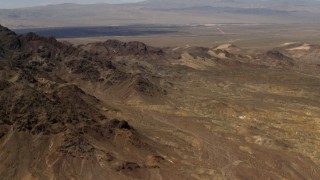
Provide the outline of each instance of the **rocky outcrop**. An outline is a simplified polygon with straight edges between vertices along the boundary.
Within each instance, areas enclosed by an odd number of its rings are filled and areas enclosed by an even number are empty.
[[[159,48],[152,47],[140,42],[135,41],[131,42],[124,42],[116,40],[108,40],[104,42],[93,43],[85,45],[80,46],[80,47],[83,51],[84,56],[90,57],[94,59],[98,58],[103,59],[111,59],[118,56],[133,56],[143,58],[149,58],[153,59],[160,56],[163,56],[164,54],[163,50]]]
[[[17,35],[12,31],[7,28],[0,25],[0,57],[3,56],[7,57],[11,57],[14,51],[16,51],[20,49],[21,48],[21,44],[19,39]]]
[[[291,58],[276,50],[271,50],[266,52],[266,58],[267,58],[274,63],[275,63],[275,65],[280,67],[283,66],[292,66],[294,65],[293,60],[292,58],[291,60]]]

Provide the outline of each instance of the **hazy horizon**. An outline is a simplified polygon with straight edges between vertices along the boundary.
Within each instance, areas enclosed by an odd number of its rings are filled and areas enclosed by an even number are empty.
[[[5,0],[0,0],[1,5],[0,8],[1,9],[11,9],[28,7],[41,6],[50,5],[67,3],[84,4],[89,4],[106,3],[115,4],[128,3],[132,3],[144,1],[145,0],[90,0],[92,1],[86,0],[54,0],[56,1],[50,0],[35,0],[31,1],[19,0],[13,0],[9,1]]]
[[[55,0],[57,1],[49,0],[34,0],[30,1],[20,0],[13,0],[9,1],[5,0],[0,0],[1,5],[0,9],[12,9],[21,8],[32,7],[41,6],[52,5],[68,3],[81,4],[95,4],[104,3],[115,4],[130,3],[134,3],[146,1],[148,0],[90,0],[92,1],[86,0]],[[264,3],[268,3],[270,2],[271,4],[276,2],[290,4],[294,4],[299,5],[299,3],[319,3],[320,1],[318,0],[281,0],[277,1],[273,0],[237,0],[233,1],[227,0],[212,1],[208,0],[197,0],[199,1],[191,0],[185,0],[187,1],[181,0],[153,0],[156,2],[166,3],[171,2],[177,2],[190,3],[192,4],[197,3],[204,4],[202,3],[225,2],[239,2],[237,3],[249,2],[255,4]]]

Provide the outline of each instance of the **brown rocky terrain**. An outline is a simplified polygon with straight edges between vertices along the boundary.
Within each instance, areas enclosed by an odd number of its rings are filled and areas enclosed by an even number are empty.
[[[253,53],[229,44],[211,48],[197,47],[155,48],[140,42],[124,42],[112,40],[75,46],[67,42],[60,42],[52,37],[41,37],[33,33],[19,35],[0,25],[0,179],[315,179],[319,178],[320,156],[320,105],[319,49],[317,45],[295,43],[283,45],[271,50]]]

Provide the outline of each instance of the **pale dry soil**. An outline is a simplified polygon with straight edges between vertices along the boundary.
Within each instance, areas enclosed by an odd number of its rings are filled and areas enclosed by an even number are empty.
[[[139,101],[132,101],[125,105],[96,92],[96,95],[121,110],[107,113],[126,119],[140,132],[155,141],[153,146],[158,147],[163,156],[179,170],[189,175],[191,179],[244,179],[248,178],[255,179],[302,179],[306,177],[313,179],[315,174],[319,171],[320,159],[320,109],[319,105],[320,91],[320,78],[316,76],[305,76],[290,70],[286,71],[262,68],[228,67],[216,67],[205,70],[198,70],[182,67],[166,67],[161,72],[168,72],[175,68],[175,72],[167,76],[174,85],[165,100],[146,104]]]

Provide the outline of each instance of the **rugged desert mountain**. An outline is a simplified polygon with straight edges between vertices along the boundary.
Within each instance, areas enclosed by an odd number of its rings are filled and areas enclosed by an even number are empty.
[[[311,66],[313,72],[319,72],[318,61],[312,57],[303,60],[304,54],[313,53],[315,58],[319,49],[316,45],[294,44],[268,51],[251,54],[232,44],[226,44],[212,48],[198,47],[156,48],[140,42],[124,42],[113,40],[76,46],[66,42],[60,42],[52,37],[42,37],[32,33],[19,35],[0,25],[0,179],[188,179],[258,179],[262,177],[273,179],[316,179],[319,175],[319,120],[320,114],[319,103],[319,76],[309,72]],[[309,66],[300,66],[307,61]]]
[[[17,35],[1,25],[0,30],[1,59],[0,94],[0,113],[1,119],[0,124],[1,150],[0,157],[2,170],[0,174],[1,179],[44,178],[67,179],[71,178],[84,179],[102,179],[109,178],[122,179],[133,178],[146,179],[152,177],[155,171],[159,172],[160,164],[166,160],[154,149],[147,143],[148,138],[144,137],[123,119],[119,120],[107,115],[105,111],[115,111],[112,107],[108,107],[104,102],[85,92],[75,84],[76,80],[104,84],[106,88],[118,85],[125,81],[130,81],[131,85],[123,90],[140,93],[146,96],[163,93],[161,89],[153,84],[145,77],[125,72],[117,68],[110,60],[115,56],[138,56],[142,57],[161,54],[161,51],[138,42],[124,43],[116,41],[107,41],[104,45],[104,59],[99,58],[98,52],[89,50],[93,45],[75,48],[70,45],[59,42],[52,37],[48,38],[40,37],[32,33],[21,36]],[[102,79],[99,70],[103,69],[105,78]],[[98,50],[98,43],[94,49]]]

